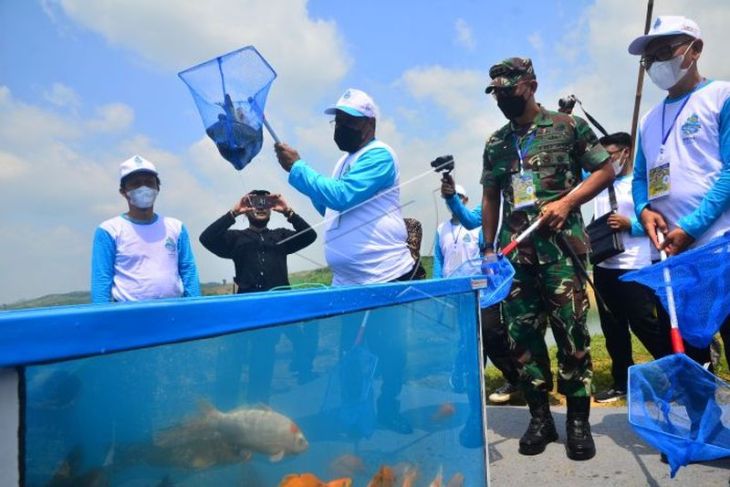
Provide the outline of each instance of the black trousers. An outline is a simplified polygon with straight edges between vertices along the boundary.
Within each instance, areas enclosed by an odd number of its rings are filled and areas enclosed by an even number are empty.
[[[482,348],[484,357],[489,359],[503,375],[506,381],[512,384],[517,384],[519,376],[517,366],[510,350],[508,329],[501,316],[501,306],[499,303],[489,307],[481,309]]]
[[[657,304],[653,292],[648,288],[636,282],[622,282],[619,278],[630,270],[602,268],[596,265],[593,269],[595,286],[609,309],[598,306],[601,327],[605,337],[607,351],[612,360],[611,371],[615,388],[626,391],[629,366],[634,364],[632,356],[631,336],[630,331],[634,333],[651,355],[656,359],[672,353],[668,321],[662,321],[657,313]]]

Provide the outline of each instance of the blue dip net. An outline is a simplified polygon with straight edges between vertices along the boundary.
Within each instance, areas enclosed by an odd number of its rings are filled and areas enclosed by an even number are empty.
[[[629,367],[629,421],[635,431],[650,444],[665,454],[670,465],[672,478],[680,467],[696,461],[707,461],[730,456],[730,387],[711,373],[683,354],[676,354],[648,363]]]
[[[489,264],[484,275],[478,276],[473,276],[473,269],[481,266],[481,258],[471,259],[465,262],[456,269],[449,277],[475,277],[475,284],[485,285],[479,292],[479,300],[481,308],[486,308],[498,303],[505,299],[509,293],[514,275],[514,269],[508,259],[503,256],[495,256],[495,260]]]
[[[207,134],[214,142],[220,154],[238,170],[242,169],[261,151],[263,140],[263,115],[266,101],[271,84],[277,76],[275,71],[253,46],[245,47],[190,68],[179,73],[179,77],[186,83],[196,103]]]
[[[679,326],[682,337],[693,346],[700,348],[707,347],[730,312],[730,231],[703,246],[672,257],[663,262],[623,275],[622,280],[633,280],[653,289],[667,310],[667,289],[663,275],[664,269],[669,267]]]
[[[730,386],[683,354],[676,354],[645,364],[629,367],[629,420],[636,433],[667,456],[673,478],[679,468],[691,462],[704,461],[730,456]],[[679,329],[683,338],[696,347],[707,347],[730,312],[730,232],[701,247],[672,257],[663,262],[625,275],[621,279],[636,281],[653,289],[668,311],[667,296],[668,285],[664,277],[664,270],[669,268],[670,284],[674,294]]]

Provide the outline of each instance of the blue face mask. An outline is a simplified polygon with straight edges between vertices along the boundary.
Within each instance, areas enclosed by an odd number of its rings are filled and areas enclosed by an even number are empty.
[[[142,186],[135,189],[127,191],[127,195],[129,198],[131,204],[135,207],[141,209],[147,209],[152,207],[159,191],[155,189],[146,186]]]

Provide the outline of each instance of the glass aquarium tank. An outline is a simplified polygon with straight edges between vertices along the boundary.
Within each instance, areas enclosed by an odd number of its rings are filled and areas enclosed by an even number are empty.
[[[478,291],[484,279],[459,278],[350,288],[310,290],[19,311],[0,314],[0,388],[12,392],[1,396],[4,431],[16,424],[19,436],[4,433],[0,450],[0,470],[17,469],[17,484],[32,486],[317,486],[418,485],[481,486],[488,484],[485,416],[478,314]]]

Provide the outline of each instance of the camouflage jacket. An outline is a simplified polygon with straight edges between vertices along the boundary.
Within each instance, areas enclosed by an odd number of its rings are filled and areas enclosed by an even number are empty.
[[[540,112],[528,130],[520,136],[511,122],[496,131],[487,141],[483,155],[483,170],[481,182],[484,187],[495,187],[500,189],[503,195],[502,212],[502,225],[499,237],[500,247],[504,247],[536,218],[542,205],[561,198],[579,183],[582,178],[582,169],[592,172],[601,167],[610,157],[584,119],[570,115],[551,111],[540,106]],[[519,246],[511,261],[522,264],[544,264],[553,262],[563,257],[563,253],[558,246],[555,233],[547,228],[540,228]],[[532,170],[537,205],[515,210],[511,176],[519,173],[520,160],[515,143],[516,139],[522,148],[525,171]],[[576,208],[568,216],[562,231],[572,247],[579,256],[589,252],[589,244],[580,210]]]

